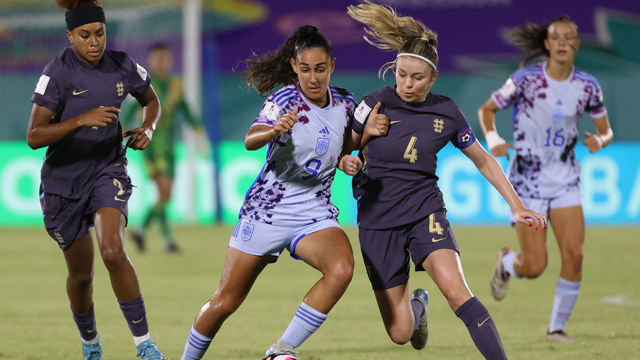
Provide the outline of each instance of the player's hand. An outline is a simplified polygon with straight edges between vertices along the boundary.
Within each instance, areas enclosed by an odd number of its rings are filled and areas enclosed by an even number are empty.
[[[351,155],[346,155],[341,158],[339,163],[338,168],[346,174],[350,176],[356,175],[361,169],[363,165],[359,157]]]
[[[585,130],[584,133],[585,134],[587,138],[586,139],[583,143],[588,149],[590,153],[594,153],[598,151],[603,148],[603,141],[601,137],[597,135],[591,133]]]
[[[134,150],[143,150],[147,148],[151,141],[154,132],[152,129],[145,127],[139,127],[127,131],[121,136],[124,138],[129,137],[129,140],[127,142],[126,147],[130,148]]]
[[[369,136],[383,136],[388,133],[389,123],[389,119],[387,115],[378,113],[382,103],[378,102],[374,107],[370,113],[366,123],[365,130]]]
[[[275,133],[277,137],[288,132],[294,125],[298,120],[297,116],[298,112],[298,108],[291,113],[284,114],[278,119],[276,123],[273,127]]]
[[[118,115],[116,115],[122,111],[120,109],[112,106],[104,107],[102,106],[91,110],[83,114],[78,117],[77,123],[79,127],[93,127],[97,126],[101,127],[105,127],[115,121],[118,121]]]
[[[510,159],[509,149],[515,150],[516,148],[512,145],[507,142],[503,144],[497,145],[490,149],[492,155],[497,158],[502,156],[506,156],[509,161]]]
[[[528,224],[529,227],[535,227],[536,230],[541,229],[546,231],[547,225],[547,221],[546,217],[534,211],[524,208],[514,212],[515,218],[518,223]]]

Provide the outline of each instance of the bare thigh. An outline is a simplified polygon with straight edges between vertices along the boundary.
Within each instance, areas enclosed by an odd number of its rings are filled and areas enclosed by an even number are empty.
[[[459,255],[455,250],[447,249],[441,249],[433,252],[427,256],[423,263],[423,267],[433,280],[446,298],[449,305],[454,312],[473,296],[466,282]]]
[[[516,223],[515,227],[519,240],[521,251],[514,261],[514,268],[518,276],[528,278],[535,278],[541,275],[544,271],[547,265],[548,257],[546,243],[547,230],[536,229],[525,224]],[[552,225],[555,229],[555,223],[552,222]]]
[[[585,224],[582,206],[569,207],[553,209],[549,210],[549,218],[553,226],[554,233],[558,242],[561,254],[562,268],[560,276],[564,279],[571,281],[581,281],[581,274],[583,255],[583,248],[585,232]]]

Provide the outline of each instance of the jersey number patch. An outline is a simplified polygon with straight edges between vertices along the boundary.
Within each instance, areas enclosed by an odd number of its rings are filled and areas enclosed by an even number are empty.
[[[418,137],[412,136],[408,145],[407,146],[406,150],[405,150],[403,158],[405,159],[409,159],[410,163],[414,163],[416,162],[418,158],[417,151],[414,147]]]

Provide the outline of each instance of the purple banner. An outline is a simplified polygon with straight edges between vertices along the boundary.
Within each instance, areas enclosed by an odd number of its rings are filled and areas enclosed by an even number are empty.
[[[505,30],[525,22],[544,23],[566,13],[579,25],[582,40],[600,44],[606,36],[602,23],[603,13],[617,13],[640,18],[640,0],[563,0],[398,0],[386,0],[386,4],[393,6],[402,15],[411,16],[425,24],[439,35],[440,68],[450,70],[461,69],[459,58],[473,58],[487,56],[514,55],[518,51],[504,42],[503,37]],[[214,26],[217,30],[216,40],[220,50],[222,71],[229,71],[242,60],[251,56],[252,52],[262,53],[277,49],[297,27],[308,24],[317,26],[333,43],[337,66],[341,70],[374,70],[394,58],[393,53],[386,53],[366,43],[362,38],[363,26],[346,15],[346,7],[351,3],[340,0],[328,0],[317,2],[279,0],[259,1],[235,1],[253,10],[251,20],[242,21],[241,16],[226,9],[217,9],[216,19],[232,18],[236,20],[233,26]]]

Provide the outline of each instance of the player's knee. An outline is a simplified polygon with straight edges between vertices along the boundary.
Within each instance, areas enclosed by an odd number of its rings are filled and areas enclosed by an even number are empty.
[[[577,249],[573,249],[564,253],[562,256],[563,263],[563,267],[567,266],[575,273],[580,273],[581,271],[583,259],[583,253],[581,248]]]
[[[106,268],[110,271],[116,270],[120,268],[124,264],[128,261],[128,259],[124,250],[122,247],[108,247],[101,249],[101,256]]]
[[[399,327],[401,326],[396,326],[388,329],[388,334],[392,342],[399,345],[403,345],[409,342],[411,338],[413,331],[409,328],[405,326]]]
[[[543,273],[546,268],[547,263],[545,262],[537,262],[531,264],[527,267],[525,267],[524,272],[524,274],[521,274],[521,277],[529,278],[530,279],[534,279],[538,277]]]
[[[211,303],[210,306],[217,315],[222,318],[226,318],[233,314],[239,308],[243,301],[243,298],[239,298],[229,296],[214,298]]]
[[[92,284],[93,277],[91,273],[84,273],[80,274],[70,274],[69,277],[70,281],[71,281],[73,286],[79,289],[85,289],[89,288]]]
[[[352,279],[354,270],[354,262],[347,259],[343,259],[333,264],[329,272],[329,276],[337,287],[344,288],[348,286]]]
[[[452,310],[455,311],[467,302],[472,296],[465,287],[464,289],[458,289],[444,290],[443,288],[443,293],[449,304]]]

